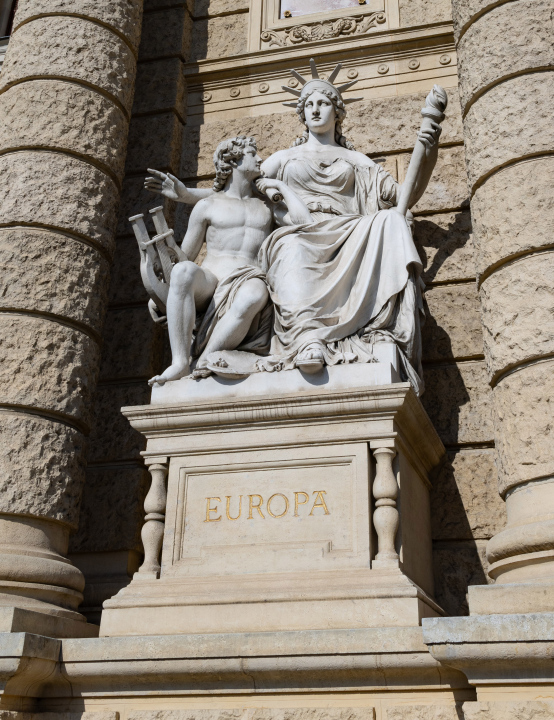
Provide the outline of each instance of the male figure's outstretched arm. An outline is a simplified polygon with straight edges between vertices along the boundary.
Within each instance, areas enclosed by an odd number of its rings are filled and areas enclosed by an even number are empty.
[[[173,201],[193,205],[201,200],[214,194],[214,190],[210,188],[188,188],[177,178],[169,173],[165,173],[149,168],[147,171],[153,175],[146,177],[144,185],[145,189],[164,196]]]

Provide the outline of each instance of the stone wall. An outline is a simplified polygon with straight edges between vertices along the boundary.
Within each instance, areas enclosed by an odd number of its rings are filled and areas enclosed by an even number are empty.
[[[0,577],[14,603],[28,606],[32,595],[34,608],[57,615],[50,601],[55,594],[62,608],[69,603],[63,589],[68,566],[64,559],[69,531],[77,527],[84,476],[85,439],[92,425],[91,400],[98,375],[111,262],[115,251],[114,238],[136,71],[136,57],[140,38],[142,0],[96,3],[89,0],[19,0],[0,81],[0,164],[3,170],[0,191],[0,262],[3,269],[0,285],[0,323],[2,327],[0,454],[0,508],[2,516],[3,569]],[[83,581],[81,573],[71,567],[72,603],[78,604]],[[30,526],[43,528],[43,539],[31,542],[25,534]],[[56,559],[49,566],[46,548]],[[16,542],[14,527],[25,539]]]
[[[186,96],[182,63],[227,58],[246,50],[249,0],[197,0],[194,6],[181,2],[147,0],[118,236],[99,389],[96,398],[94,428],[89,451],[89,466],[80,529],[72,544],[74,553],[140,552],[141,501],[146,483],[140,460],[141,440],[119,413],[120,406],[149,402],[148,378],[162,367],[165,338],[148,317],[145,294],[138,273],[138,252],[126,218],[160,203],[141,188],[147,166],[177,173],[188,185],[209,185],[213,176],[212,152],[219,141],[235,134],[255,134],[262,157],[290,144],[302,129],[292,110],[251,115],[186,124]],[[415,209],[415,236],[424,264],[429,316],[424,330],[424,365],[427,388],[423,401],[448,451],[444,463],[435,473],[432,500],[436,596],[448,614],[467,614],[467,584],[485,584],[484,549],[486,542],[504,523],[504,508],[498,496],[490,412],[490,394],[483,357],[483,342],[476,286],[459,100],[455,88],[449,88],[450,103],[441,141],[439,160],[429,188]],[[382,163],[392,174],[402,181],[421,119],[420,112],[427,90],[397,96],[393,85],[388,94],[351,105],[343,130],[359,150]],[[400,24],[409,27],[450,21],[450,3],[400,2]],[[166,206],[179,239],[186,229],[187,208]]]
[[[144,498],[149,478],[139,455],[145,444],[142,436],[133,430],[120,412],[121,406],[147,404],[150,398],[149,378],[163,368],[164,332],[153,323],[147,309],[148,299],[139,274],[139,253],[128,217],[161,204],[160,199],[142,188],[148,166],[178,174],[186,109],[186,92],[182,66],[190,51],[191,17],[188,3],[146,0],[137,71],[136,88],[132,112],[112,274],[104,334],[99,382],[93,405],[93,418],[87,458],[87,472],[78,532],[73,536],[70,546],[72,560],[82,569],[87,579],[84,602],[81,608],[90,620],[98,622],[102,602],[126,584],[137,567],[142,549],[140,538]],[[175,208],[166,203],[166,216],[171,219]]]

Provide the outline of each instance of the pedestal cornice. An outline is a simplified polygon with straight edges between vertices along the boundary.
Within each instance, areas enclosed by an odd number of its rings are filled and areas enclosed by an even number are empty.
[[[308,426],[333,433],[334,442],[351,442],[355,438],[370,442],[374,438],[388,437],[409,446],[417,446],[419,459],[427,473],[437,464],[444,453],[444,446],[423,407],[408,383],[395,383],[386,387],[354,388],[338,392],[301,393],[285,396],[270,395],[241,400],[233,398],[225,401],[201,401],[196,404],[173,404],[126,407],[121,409],[133,427],[145,435],[148,441],[147,457],[175,452],[179,446],[190,448],[192,437],[197,444],[196,452],[210,452],[217,449],[250,447],[249,435],[257,429],[269,430],[275,428],[280,435],[269,443],[274,446],[299,444],[306,441],[299,439],[297,428]],[[222,429],[227,432],[214,437],[215,446],[210,440],[210,433],[221,433]]]

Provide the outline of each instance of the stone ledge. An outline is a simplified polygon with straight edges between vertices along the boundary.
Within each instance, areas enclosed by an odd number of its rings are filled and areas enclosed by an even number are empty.
[[[16,634],[21,636],[24,632],[27,638],[38,636],[42,633],[47,633],[48,637],[57,638],[94,637],[98,636],[98,626],[65,617],[56,616],[17,607],[9,607],[1,606],[0,613],[0,648],[4,640],[4,633],[9,633],[9,637],[13,638]],[[57,651],[53,650],[51,659],[57,659]]]
[[[554,613],[554,585],[550,583],[499,583],[486,586],[477,585],[468,587],[469,602],[472,616],[488,616],[493,609],[502,608],[504,614]]]
[[[432,618],[423,620],[423,637],[433,657],[443,664],[463,672],[471,684],[478,687],[504,685],[530,686],[554,682],[554,666],[551,660],[554,653],[554,613],[521,614],[474,616],[462,618]]]
[[[262,633],[249,633],[111,638],[62,641],[62,660],[65,677],[54,678],[44,695],[50,697],[67,697],[70,683],[72,695],[85,697],[113,695],[120,697],[139,694],[176,695],[237,693],[292,692],[299,690],[364,690],[381,688],[391,692],[403,688],[440,690],[469,689],[465,677],[459,672],[442,667],[429,653],[422,641],[421,627]]]
[[[58,664],[60,655],[60,640],[23,632],[0,632],[0,709],[13,707],[15,705],[17,709],[33,709],[33,699],[40,696],[44,682],[53,675]]]

